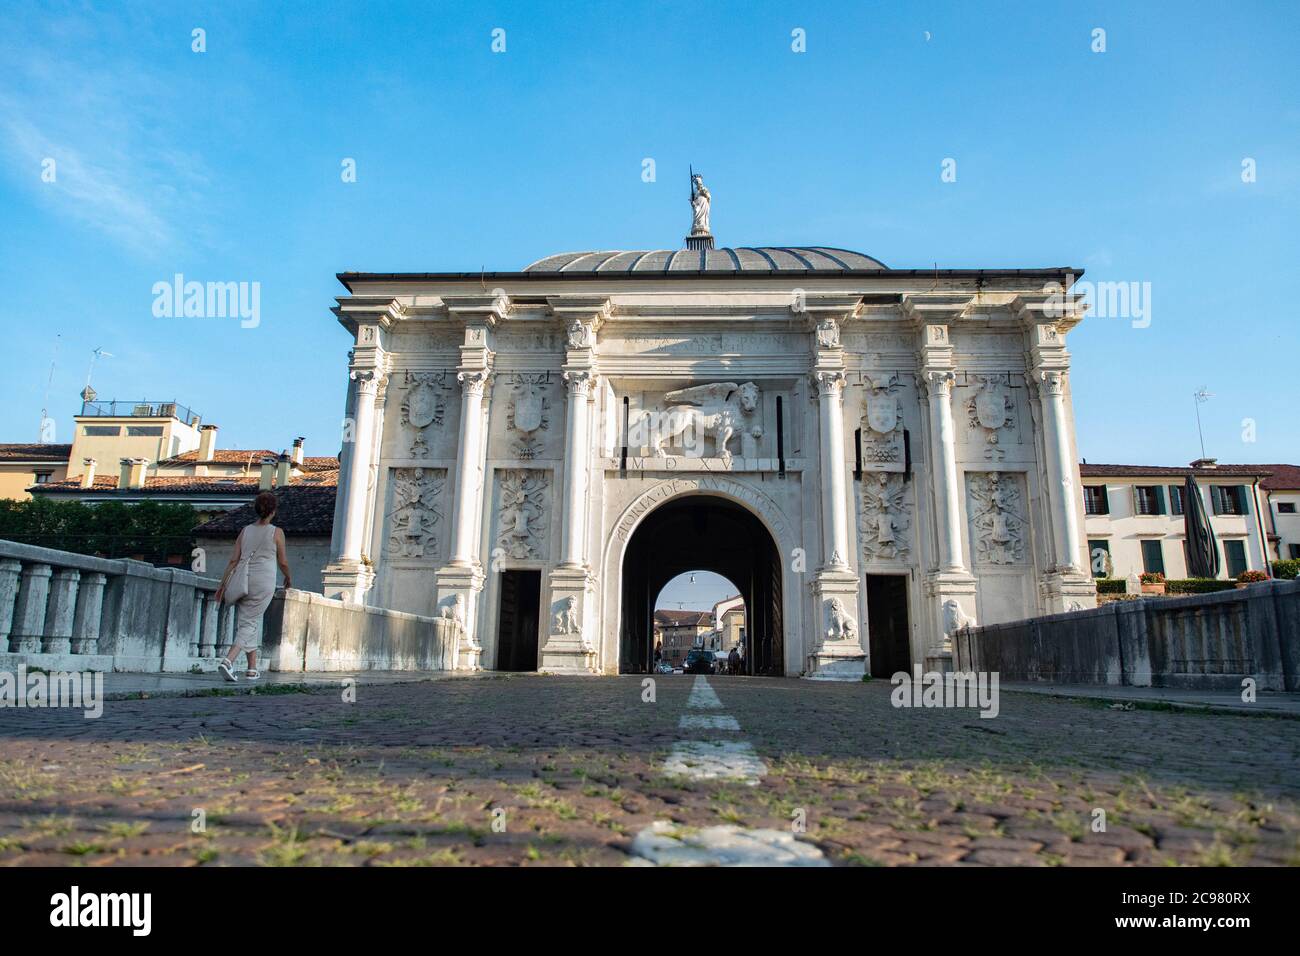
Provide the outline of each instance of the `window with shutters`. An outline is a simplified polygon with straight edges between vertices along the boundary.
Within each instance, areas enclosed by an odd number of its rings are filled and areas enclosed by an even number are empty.
[[[1089,515],[1102,515],[1109,514],[1109,508],[1107,490],[1105,485],[1085,485],[1084,492],[1085,513]]]
[[[1150,573],[1165,573],[1165,568],[1163,560],[1162,542],[1158,539],[1151,539],[1141,541],[1141,546],[1144,571]]]
[[[1211,487],[1214,511],[1215,515],[1243,515],[1248,514],[1246,487],[1241,485],[1231,486],[1215,485]]]
[[[1244,541],[1238,540],[1224,540],[1223,545],[1227,568],[1227,573],[1230,578],[1235,578],[1248,569],[1246,558]]]
[[[1183,501],[1183,487],[1174,485],[1168,487],[1168,491],[1170,508],[1170,514],[1180,516],[1184,514]]]
[[[1108,577],[1111,569],[1109,541],[1105,539],[1089,539],[1088,543],[1092,576],[1096,578]]]
[[[1156,486],[1134,486],[1135,514],[1142,515],[1161,515],[1165,513],[1164,500],[1164,491],[1163,486]]]

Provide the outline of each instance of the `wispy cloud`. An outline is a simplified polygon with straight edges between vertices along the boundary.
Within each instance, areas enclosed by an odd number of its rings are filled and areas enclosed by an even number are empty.
[[[6,74],[5,90],[0,95],[0,168],[53,212],[96,231],[136,254],[147,255],[185,243],[194,235],[193,215],[209,178],[199,157],[174,145],[185,140],[176,124],[185,111],[174,109],[178,83],[139,53],[127,60],[110,51],[139,49],[100,34],[111,27],[74,15],[43,21],[41,29],[29,31],[20,45],[9,39],[0,44],[0,62]],[[54,181],[41,178],[47,160],[54,160]]]

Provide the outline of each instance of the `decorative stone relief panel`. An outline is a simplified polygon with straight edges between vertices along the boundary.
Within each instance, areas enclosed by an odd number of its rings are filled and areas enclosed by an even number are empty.
[[[548,557],[548,526],[550,471],[534,469],[510,469],[497,472],[499,495],[499,513],[496,545],[504,556],[517,560],[542,560]]]
[[[859,518],[860,539],[865,562],[907,562],[910,557],[911,506],[908,500],[907,484],[903,475],[878,472],[864,475],[861,481],[861,510]]]
[[[898,392],[903,388],[897,373],[874,377],[862,376],[865,391],[861,435],[863,471],[903,471],[905,467],[903,408]]]
[[[447,370],[429,371],[406,370],[402,378],[403,394],[400,407],[402,427],[410,437],[404,451],[406,457],[417,459],[430,457],[430,449],[426,439],[426,430],[431,427],[441,430],[446,424],[447,401],[450,390]],[[403,441],[408,440],[404,434]]]
[[[388,555],[394,558],[426,559],[439,557],[439,536],[444,518],[446,469],[416,468],[391,469],[391,498],[386,539]]]
[[[1025,542],[1027,527],[1024,508],[1023,476],[1012,472],[967,472],[968,509],[974,558],[976,565],[1019,565],[1025,563]]]
[[[968,384],[974,388],[974,393],[965,403],[970,428],[979,435],[983,448],[983,458],[992,461],[1003,461],[1007,455],[1004,438],[1013,438],[1017,424],[1015,415],[1016,405],[1012,391],[1009,385],[1010,376],[998,374],[986,375],[981,374],[968,377]]]
[[[629,447],[646,448],[657,457],[666,457],[671,449],[686,457],[702,458],[710,456],[729,461],[737,450],[743,455],[753,454],[763,434],[758,414],[762,394],[755,383],[723,382],[689,387],[668,392],[653,402],[652,406],[629,416]]]
[[[507,380],[510,391],[506,424],[511,434],[510,454],[516,459],[531,460],[543,452],[543,434],[550,426],[549,414],[551,405],[551,387],[552,373],[546,372],[527,373],[521,372],[510,375]]]

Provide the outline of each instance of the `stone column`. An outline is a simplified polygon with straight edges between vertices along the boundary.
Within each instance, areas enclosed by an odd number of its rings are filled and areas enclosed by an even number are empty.
[[[45,618],[43,641],[43,652],[49,654],[69,654],[71,650],[71,637],[74,625],[74,614],[81,571],[74,568],[59,568],[53,571]]]
[[[74,617],[71,646],[72,653],[91,655],[97,654],[101,625],[106,578],[106,574],[99,572],[87,572],[82,575],[79,583],[77,604]]]
[[[954,374],[950,371],[932,371],[926,374],[930,420],[932,475],[935,491],[939,565],[940,572],[962,572],[966,570],[961,547],[960,487],[956,458],[955,438],[951,402]]]
[[[22,567],[19,561],[12,559],[1,559],[0,564],[0,651],[8,650],[8,640],[13,628],[14,614]]]
[[[1069,439],[1070,427],[1064,400],[1065,376],[1063,372],[1043,370],[1038,373],[1043,416],[1044,445],[1049,483],[1048,496],[1053,505],[1051,510],[1056,552],[1057,569],[1063,571],[1078,571],[1082,547],[1075,501],[1077,489],[1072,477],[1074,469]]]
[[[323,594],[327,597],[362,603],[374,580],[374,571],[364,552],[369,518],[371,474],[376,444],[376,415],[383,377],[382,367],[377,364],[354,367],[350,373],[354,398],[351,413],[351,432],[342,486],[339,490],[341,506],[336,508],[336,518],[343,526],[338,530],[338,552],[322,573]],[[366,349],[367,360],[375,358],[377,349]],[[373,333],[367,341],[374,341]]]
[[[596,581],[587,559],[587,524],[592,510],[590,498],[601,477],[589,471],[593,454],[592,427],[595,390],[600,380],[596,350],[598,333],[611,312],[611,303],[606,297],[580,296],[548,296],[551,313],[564,330],[566,349],[561,374],[566,387],[566,432],[564,458],[563,499],[560,532],[560,562],[549,573],[549,593],[543,605],[545,632],[539,653],[539,669],[544,672],[582,674],[595,672],[598,664],[593,635],[600,633]]]
[[[483,426],[483,396],[490,372],[485,369],[458,372],[458,379],[462,387],[462,395],[452,541],[450,564],[457,567],[468,568],[474,564],[473,548],[476,535],[478,489],[481,483],[482,434]]]
[[[14,624],[9,650],[14,653],[29,654],[40,653],[41,641],[52,570],[48,564],[33,563],[23,567],[14,617]]]
[[[589,452],[588,396],[595,384],[596,378],[589,370],[563,372],[567,392],[564,494],[564,509],[561,540],[561,562],[566,569],[583,567],[583,552],[584,516],[586,508],[586,465]]]
[[[843,394],[846,378],[842,371],[821,371],[816,374],[819,403],[821,485],[822,495],[823,565],[827,568],[838,570],[848,570],[848,524],[843,429]]]
[[[344,493],[346,500],[343,531],[339,557],[344,562],[360,562],[362,550],[372,452],[374,440],[375,403],[379,385],[379,371],[373,368],[353,369],[349,376],[357,383],[348,481]]]

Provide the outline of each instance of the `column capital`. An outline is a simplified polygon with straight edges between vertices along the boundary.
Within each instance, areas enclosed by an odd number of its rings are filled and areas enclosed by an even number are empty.
[[[357,383],[358,392],[372,394],[377,393],[383,375],[382,370],[375,367],[361,367],[351,369],[349,373],[350,379]]]
[[[950,369],[932,369],[923,372],[920,377],[922,385],[932,394],[942,397],[949,397],[955,384],[955,373]]]
[[[813,380],[819,397],[839,397],[842,393],[847,381],[845,371],[836,369],[834,370],[822,370],[814,373]]]
[[[487,369],[470,369],[457,372],[457,379],[460,384],[464,395],[482,395],[492,373]]]
[[[1058,396],[1063,394],[1066,378],[1065,371],[1055,370],[1039,369],[1033,377],[1041,384],[1043,390],[1049,395]]]
[[[598,382],[598,375],[589,369],[563,370],[562,378],[569,394],[586,397]]]

